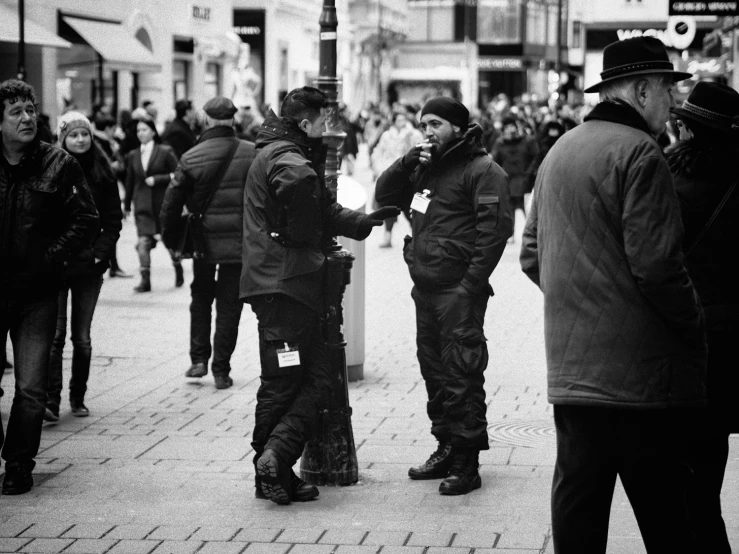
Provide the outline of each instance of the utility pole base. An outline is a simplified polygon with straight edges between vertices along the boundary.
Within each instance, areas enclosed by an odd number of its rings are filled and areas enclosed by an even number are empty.
[[[358,481],[358,468],[354,441],[351,424],[351,408],[341,410],[326,410],[320,414],[313,438],[306,444],[301,460],[300,474],[302,479],[310,484],[321,486],[344,486],[353,484]]]

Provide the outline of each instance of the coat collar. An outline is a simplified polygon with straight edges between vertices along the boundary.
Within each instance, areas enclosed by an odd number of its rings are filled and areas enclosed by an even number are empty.
[[[643,131],[651,136],[651,133],[646,123],[639,113],[631,106],[621,101],[616,100],[612,101],[604,101],[597,104],[589,114],[584,119],[584,121],[597,120],[607,121],[622,124]]]
[[[203,132],[198,140],[196,144],[199,144],[207,140],[216,138],[231,137],[236,137],[236,133],[234,129],[229,126],[217,125],[219,126],[212,127]]]

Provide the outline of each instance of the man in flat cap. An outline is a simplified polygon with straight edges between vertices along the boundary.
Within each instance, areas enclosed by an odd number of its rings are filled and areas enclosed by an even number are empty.
[[[468,109],[456,99],[436,96],[422,107],[420,125],[426,138],[387,169],[377,180],[376,199],[382,205],[392,204],[411,211],[412,236],[405,237],[404,257],[414,284],[411,294],[416,306],[418,360],[428,393],[427,413],[431,421],[431,432],[438,441],[438,447],[425,463],[408,471],[410,479],[443,479],[438,492],[444,495],[465,494],[480,487],[479,451],[488,449],[484,373],[489,360],[483,326],[488,299],[494,294],[488,280],[500,259],[513,228],[509,184],[506,174],[487,154],[481,143],[482,130],[478,124],[470,125]]]
[[[549,402],[553,404],[557,439],[557,455],[552,490],[552,526],[555,553],[605,554],[611,505],[616,477],[620,477],[649,553],[684,553],[705,551],[693,544],[686,514],[686,458],[679,450],[691,437],[690,425],[705,400],[706,341],[702,311],[681,250],[683,236],[680,209],[669,167],[654,137],[663,133],[673,101],[673,84],[692,75],[675,71],[662,42],[652,37],[637,37],[608,45],[604,50],[602,80],[585,91],[599,93],[600,101],[580,125],[560,138],[541,165],[537,176],[520,256],[522,270],[544,292],[544,322]]]
[[[232,123],[236,109],[230,100],[224,97],[215,97],[204,104],[204,131],[195,146],[183,154],[176,169],[173,181],[167,190],[161,211],[162,239],[167,247],[176,250],[181,247],[179,229],[183,206],[187,206],[195,250],[193,257],[193,281],[191,287],[190,367],[184,375],[190,378],[201,378],[207,374],[209,361],[212,355],[211,368],[217,389],[225,389],[232,385],[230,358],[236,346],[242,304],[239,300],[239,282],[242,265],[242,239],[243,197],[247,174],[255,155],[254,143],[237,139]],[[211,347],[211,309],[215,299],[216,313],[215,331]]]
[[[324,284],[327,249],[334,234],[360,240],[366,239],[374,227],[382,225],[385,218],[398,216],[398,208],[388,207],[366,214],[341,207],[325,184],[324,171],[327,150],[322,141],[327,115],[328,99],[322,91],[312,87],[300,87],[289,92],[282,103],[280,117],[270,111],[260,128],[256,142],[258,153],[248,175],[244,200],[244,224],[243,267],[240,290],[240,299],[249,303],[258,320],[261,372],[252,438],[254,453],[256,497],[283,504],[314,499],[319,495],[317,488],[301,480],[291,469],[299,458],[330,387],[330,353],[321,329],[321,320],[324,316]]]

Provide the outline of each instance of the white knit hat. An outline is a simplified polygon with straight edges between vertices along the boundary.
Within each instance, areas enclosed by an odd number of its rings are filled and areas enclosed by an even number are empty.
[[[86,128],[92,137],[92,126],[88,118],[82,113],[78,111],[69,111],[61,116],[58,120],[57,127],[57,133],[59,144],[63,147],[67,135],[75,128]]]

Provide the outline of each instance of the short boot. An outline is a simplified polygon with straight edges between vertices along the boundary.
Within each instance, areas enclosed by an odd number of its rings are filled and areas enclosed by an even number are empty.
[[[481,478],[478,471],[479,465],[479,450],[468,448],[454,448],[452,455],[452,461],[448,476],[440,483],[439,492],[442,495],[463,495],[481,487]]]
[[[150,269],[141,269],[141,281],[133,290],[138,293],[149,292],[151,291],[150,273]]]
[[[179,288],[183,286],[184,282],[184,276],[183,267],[181,263],[174,263],[175,275],[175,287]]]
[[[261,483],[261,489],[266,498],[280,505],[290,504],[291,500],[291,478],[292,472],[277,456],[273,450],[267,448],[256,461],[256,474]]]
[[[410,468],[408,472],[409,477],[414,480],[424,480],[445,478],[448,474],[452,459],[452,448],[451,444],[445,443],[440,443],[437,449],[429,458],[425,463],[419,466]]]
[[[31,490],[33,486],[32,470],[22,465],[10,463],[5,466],[5,476],[2,485],[2,495],[16,495],[23,494]]]
[[[304,502],[312,500],[319,496],[319,490],[313,485],[309,484],[304,481],[293,472],[292,475],[290,485],[290,497],[291,501],[300,502]],[[267,499],[267,496],[263,493],[260,476],[256,475],[255,478],[255,497],[258,499]]]

